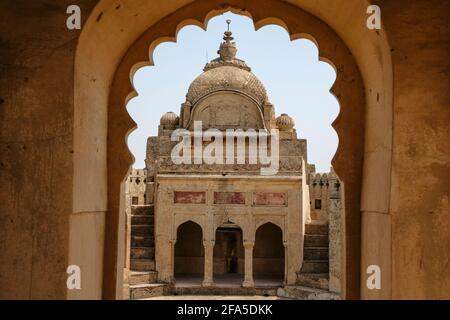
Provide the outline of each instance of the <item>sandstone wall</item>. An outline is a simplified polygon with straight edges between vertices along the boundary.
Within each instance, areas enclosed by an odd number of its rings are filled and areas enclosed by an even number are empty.
[[[436,0],[432,1],[378,1],[382,9],[382,15],[392,49],[394,69],[394,126],[392,179],[390,209],[392,228],[392,298],[450,298],[450,275],[449,271],[450,243],[450,212],[449,207],[450,151],[450,92],[449,88],[450,68],[450,11],[448,2]]]
[[[79,31],[69,32],[66,27],[66,8],[72,1],[45,1],[5,0],[0,2],[0,190],[0,289],[0,299],[64,299],[66,295],[66,272],[68,256],[69,216],[72,212],[73,146],[73,79],[74,57]],[[77,3],[88,13],[96,1],[82,0]]]
[[[65,298],[65,271],[68,260],[68,230],[69,216],[72,212],[73,153],[73,77],[74,55],[79,31],[68,31],[65,26],[65,10],[72,1],[60,0],[36,1],[20,0],[2,0],[0,4],[0,132],[0,285],[0,298]],[[448,268],[450,246],[449,187],[449,89],[449,66],[450,12],[448,2],[435,0],[376,0],[382,9],[383,24],[391,45],[394,71],[394,127],[392,181],[390,201],[390,214],[370,212],[368,218],[378,223],[369,226],[374,235],[383,236],[377,226],[392,224],[392,298],[450,298],[450,282]],[[82,19],[86,20],[97,0],[80,0],[76,3],[82,7]],[[83,218],[88,212],[76,212],[74,217]],[[381,59],[381,52],[367,52]]]

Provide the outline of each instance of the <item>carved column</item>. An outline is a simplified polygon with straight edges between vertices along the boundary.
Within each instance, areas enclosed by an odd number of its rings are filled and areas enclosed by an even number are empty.
[[[203,242],[204,246],[204,279],[202,285],[202,286],[207,287],[209,287],[214,286],[213,277],[213,254],[215,241],[205,241]]]
[[[243,243],[245,250],[245,276],[243,284],[243,287],[254,287],[253,272],[253,254],[254,242],[249,242],[247,241]]]

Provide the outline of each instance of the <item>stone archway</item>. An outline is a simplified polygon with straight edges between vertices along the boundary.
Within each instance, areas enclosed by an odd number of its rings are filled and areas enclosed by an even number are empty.
[[[240,286],[244,279],[244,273],[245,251],[243,244],[243,231],[239,226],[233,223],[225,223],[218,227],[215,232],[215,242],[213,258],[213,279],[215,284],[232,283]]]
[[[283,233],[280,227],[272,223],[268,222],[258,227],[255,234],[255,245],[253,251],[253,277],[256,285],[267,283],[281,285],[283,284],[285,277],[286,270],[285,263],[285,249],[283,243]]]
[[[346,237],[344,246],[345,252],[344,298],[360,298],[360,267],[364,268],[372,260],[380,261],[386,271],[380,297],[390,298],[390,251],[379,249],[390,248],[390,218],[386,220],[389,202],[392,126],[392,69],[388,42],[384,33],[375,34],[364,28],[368,1],[336,1],[332,4],[308,0],[289,1],[269,0],[262,5],[258,0],[233,0],[224,5],[219,1],[201,0],[192,2],[179,0],[166,1],[159,3],[138,1],[123,8],[117,7],[109,0],[99,2],[86,23],[80,37],[76,55],[74,101],[75,106],[74,149],[74,195],[73,214],[86,213],[83,224],[75,222],[74,215],[70,220],[70,262],[83,266],[88,279],[99,279],[89,283],[83,292],[77,293],[77,297],[96,297],[101,293],[103,297],[111,299],[119,297],[121,267],[119,255],[121,242],[119,229],[124,226],[120,212],[120,185],[132,161],[125,140],[133,125],[125,110],[126,101],[134,95],[129,79],[139,67],[153,63],[148,56],[159,43],[174,40],[179,29],[189,23],[204,27],[210,17],[229,9],[252,17],[257,28],[270,23],[282,24],[294,39],[304,37],[312,40],[319,46],[321,59],[334,64],[338,77],[332,91],[341,102],[341,112],[334,124],[340,139],[339,149],[332,163],[345,185],[345,207],[347,214],[345,218]],[[87,247],[78,239],[85,225],[94,223],[95,227],[88,231],[100,238],[98,242]],[[369,240],[369,231],[389,235]],[[351,21],[337,17],[340,12],[341,16],[353,15]],[[363,297],[374,295],[361,287]],[[102,241],[103,229],[106,235]]]
[[[174,251],[174,275],[175,281],[180,280],[192,282],[198,281],[200,285],[202,281],[204,272],[204,257],[203,234],[201,226],[196,223],[191,221],[188,221],[178,226],[177,231],[177,236]]]

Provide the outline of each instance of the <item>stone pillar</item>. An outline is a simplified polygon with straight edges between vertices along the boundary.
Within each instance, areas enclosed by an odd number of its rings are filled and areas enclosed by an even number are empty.
[[[243,284],[243,287],[254,287],[253,274],[253,254],[254,242],[244,242],[243,247],[244,245],[245,251],[245,276]]]
[[[204,279],[202,285],[202,286],[207,287],[209,287],[214,286],[213,275],[213,254],[215,242],[213,241],[205,241],[203,242],[204,246]]]
[[[289,260],[289,256],[288,243],[285,241],[283,241],[284,253],[284,275],[283,284],[284,286],[288,285],[289,281],[288,282],[289,270],[288,265],[290,261]],[[297,272],[295,269],[295,276]]]
[[[329,196],[328,209],[329,231],[329,291],[337,293],[341,292],[340,280],[341,276],[341,230],[342,226],[341,222],[342,210],[340,184],[338,180],[331,180],[330,187],[331,191]]]

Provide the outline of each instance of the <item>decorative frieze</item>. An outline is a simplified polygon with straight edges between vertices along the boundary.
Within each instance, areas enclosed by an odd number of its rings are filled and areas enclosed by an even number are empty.
[[[205,204],[206,202],[206,196],[205,192],[176,192],[178,191],[174,192],[174,203],[189,204]]]
[[[214,204],[229,204],[244,205],[245,203],[245,193],[243,192],[214,192]]]
[[[253,195],[253,205],[262,206],[266,205],[275,206],[286,206],[287,204],[287,195],[286,193],[274,192],[254,192]]]

